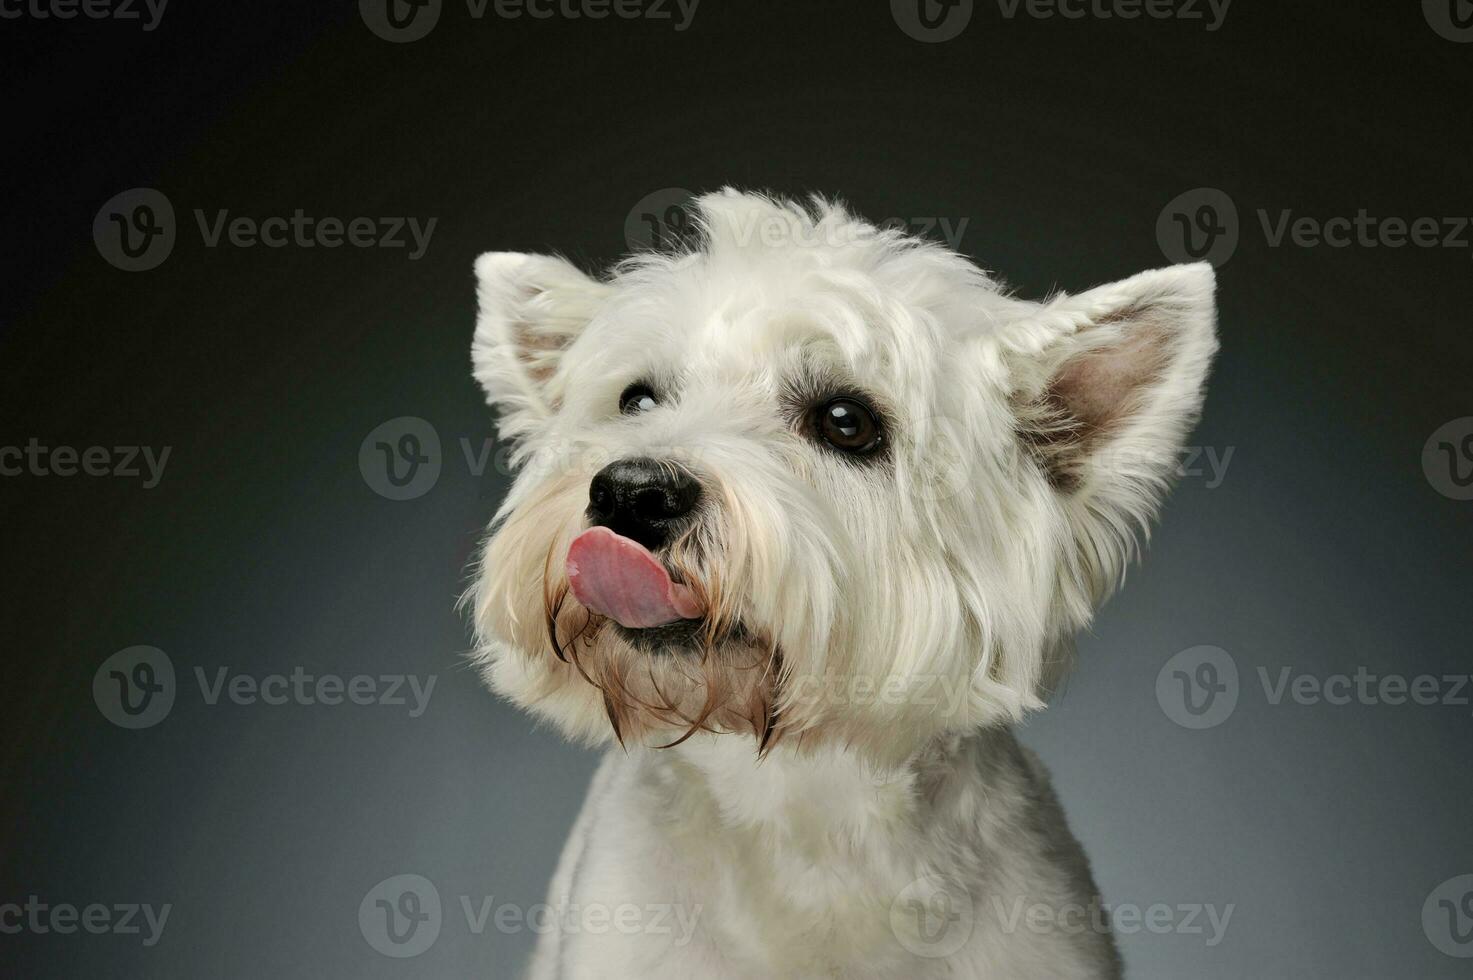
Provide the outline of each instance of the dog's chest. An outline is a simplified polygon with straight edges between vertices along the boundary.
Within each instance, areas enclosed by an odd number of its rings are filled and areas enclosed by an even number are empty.
[[[906,782],[878,786],[831,766],[744,780],[740,774],[715,772],[723,791],[712,795],[708,779],[693,780],[682,766],[629,766],[613,776],[593,815],[589,853],[575,887],[580,890],[633,889],[644,904],[676,903],[698,924],[692,944],[708,943],[724,961],[736,958],[753,976],[893,976],[902,964],[913,976],[916,965],[896,939],[892,923],[897,897],[907,894],[921,869],[955,857],[943,843],[905,821],[915,787]]]
[[[1006,738],[990,750],[986,767],[964,752],[887,781],[845,766],[842,759],[791,760],[754,775],[750,761],[728,767],[720,749],[701,757],[614,753],[601,772],[553,887],[553,902],[571,901],[577,909],[639,909],[650,928],[555,937],[543,962],[558,965],[534,977],[743,978],[956,978],[1088,980],[1119,976],[1107,934],[1037,933],[1014,925],[1009,909],[1084,903],[1095,891],[1091,882],[1059,863],[1060,846],[1073,842],[1063,825],[1046,822],[1035,776]]]

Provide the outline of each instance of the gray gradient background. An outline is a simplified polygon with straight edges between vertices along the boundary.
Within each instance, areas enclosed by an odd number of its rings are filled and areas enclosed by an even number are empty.
[[[478,533],[506,487],[503,475],[470,473],[457,441],[491,438],[491,418],[469,376],[473,255],[485,249],[559,250],[592,267],[617,257],[633,204],[660,187],[748,186],[844,194],[863,214],[967,218],[962,247],[1032,297],[1164,264],[1154,225],[1165,203],[1196,186],[1223,188],[1242,213],[1242,245],[1220,271],[1222,349],[1195,444],[1235,451],[1220,487],[1189,477],[1170,501],[1146,562],[1081,643],[1080,671],[1022,736],[1043,755],[1110,902],[1235,904],[1226,940],[1142,933],[1120,940],[1132,977],[1468,977],[1472,961],[1443,956],[1422,933],[1421,903],[1440,881],[1473,871],[1470,707],[1269,705],[1254,671],[1467,673],[1473,503],[1444,498],[1422,476],[1421,447],[1435,428],[1473,412],[1473,249],[1269,248],[1254,213],[1472,215],[1468,97],[1473,51],[1431,31],[1418,4],[1236,3],[1216,33],[1197,22],[1005,19],[983,2],[961,38],[933,46],[906,37],[883,2],[766,4],[705,0],[687,32],[653,22],[472,19],[453,1],[428,39],[394,46],[368,32],[352,3],[174,4],[155,32],[112,21],[0,21],[7,141],[0,303],[0,445],[170,445],[173,453],[160,487],[117,478],[0,478],[5,683],[0,686],[0,901],[173,903],[162,942],[145,950],[134,936],[0,935],[0,975],[34,977],[514,977],[535,936],[467,931],[457,895],[531,906],[542,894],[595,760],[486,694],[462,663],[467,630],[453,607]],[[243,213],[438,217],[429,251],[204,248],[189,213],[194,207]],[[192,669],[244,671],[437,675],[430,708],[205,705]],[[128,275],[103,262],[89,238],[94,213],[113,194],[136,185],[160,188],[180,212],[180,242],[158,270]],[[433,879],[447,905],[439,942],[415,960],[381,957],[359,935],[358,902],[381,878],[410,871]],[[165,649],[182,680],[171,716],[147,731],[116,729],[93,706],[91,678],[107,655],[136,643]],[[429,419],[444,440],[443,473],[429,494],[401,503],[375,495],[358,473],[359,442],[378,424],[404,414]],[[1156,703],[1156,673],[1175,652],[1206,643],[1231,652],[1245,685],[1233,717],[1205,732],[1179,728]]]

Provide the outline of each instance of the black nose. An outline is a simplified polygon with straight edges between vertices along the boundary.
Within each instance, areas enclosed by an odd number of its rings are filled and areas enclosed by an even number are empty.
[[[668,541],[694,509],[701,492],[698,481],[681,467],[648,458],[633,458],[611,463],[594,476],[590,484],[588,516],[592,525],[606,527],[651,549],[657,548]]]

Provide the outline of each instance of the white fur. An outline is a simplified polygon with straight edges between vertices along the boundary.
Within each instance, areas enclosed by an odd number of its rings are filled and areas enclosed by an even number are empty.
[[[1008,921],[1016,903],[1089,903],[1095,888],[1038,765],[1013,742],[1009,726],[1042,701],[1071,656],[1071,638],[1119,581],[1177,466],[1177,451],[1198,413],[1214,342],[1213,271],[1205,265],[1171,267],[1037,304],[1012,297],[968,261],[938,246],[877,229],[820,200],[808,208],[729,190],[699,199],[702,240],[687,251],[631,257],[600,282],[560,259],[492,252],[477,261],[480,308],[473,364],[523,467],[494,522],[472,592],[479,660],[493,688],[582,741],[609,743],[614,712],[594,683],[615,673],[637,693],[667,697],[683,719],[709,686],[733,706],[675,748],[658,749],[685,729],[638,709],[602,768],[553,884],[552,903],[668,905],[699,911],[694,934],[682,944],[650,927],[632,935],[556,929],[543,938],[534,977],[1116,977],[1120,968],[1107,932],[1035,931]],[[760,639],[722,638],[699,664],[679,653],[654,656],[596,630],[573,667],[556,658],[546,635],[547,598],[565,584],[560,557],[583,526],[588,480],[608,460],[639,454],[682,463],[700,478],[711,504],[673,555]],[[801,421],[813,397],[861,390],[887,417],[884,458],[859,465],[810,439]],[[970,903],[967,942],[943,957],[916,954],[903,911],[933,874],[948,882],[953,909]],[[769,693],[774,743],[759,756],[758,732],[742,730],[739,690]],[[660,406],[633,418],[618,414],[618,394],[636,380],[656,385]]]

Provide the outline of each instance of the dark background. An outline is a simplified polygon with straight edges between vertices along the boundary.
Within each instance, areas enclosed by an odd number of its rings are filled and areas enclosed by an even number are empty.
[[[468,635],[455,605],[476,540],[506,485],[494,462],[478,477],[464,459],[494,434],[469,370],[474,255],[486,249],[558,250],[592,268],[621,254],[631,208],[661,189],[736,186],[841,195],[868,216],[967,220],[960,247],[1033,298],[1166,264],[1156,222],[1169,201],[1196,188],[1219,188],[1237,204],[1241,242],[1220,268],[1221,351],[1196,445],[1234,454],[1222,482],[1189,475],[1170,502],[1145,564],[1081,643],[1081,670],[1023,735],[1046,759],[1109,902],[1234,905],[1224,941],[1178,932],[1120,937],[1132,977],[1467,977],[1471,963],[1439,952],[1423,928],[1422,903],[1443,881],[1473,872],[1473,707],[1269,702],[1256,673],[1467,674],[1473,502],[1446,497],[1423,472],[1423,446],[1441,425],[1473,414],[1473,234],[1459,248],[1270,246],[1257,215],[1473,216],[1468,102],[1473,46],[1440,36],[1415,0],[1371,4],[1235,2],[1215,32],[1200,20],[1007,18],[988,0],[955,40],[926,44],[907,35],[884,2],[701,2],[687,31],[658,20],[474,17],[452,0],[427,38],[398,45],[374,36],[352,2],[211,4],[173,0],[154,31],[122,20],[0,19],[5,131],[0,307],[0,446],[172,446],[163,480],[24,474],[0,478],[5,680],[0,685],[0,902],[173,904],[161,942],[120,935],[0,935],[0,974],[30,977],[514,977],[536,936],[467,928],[458,902],[539,903],[595,760],[490,696],[461,662]],[[193,209],[236,214],[438,218],[426,255],[409,262],[404,248],[205,247]],[[429,707],[206,704],[193,671],[437,676]],[[446,906],[440,940],[414,960],[380,956],[359,933],[357,906],[374,883],[405,872],[434,880]],[[93,246],[92,222],[105,201],[135,186],[163,191],[178,214],[173,254],[150,272],[121,272]],[[93,701],[92,679],[107,656],[138,643],[166,651],[179,677],[169,717],[142,731],[116,728]],[[1174,653],[1204,644],[1227,650],[1242,677],[1238,707],[1221,725],[1198,731],[1175,724],[1156,696],[1157,673]],[[373,428],[404,415],[424,418],[442,439],[439,482],[415,500],[386,500],[359,473],[360,444]]]

